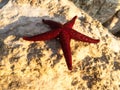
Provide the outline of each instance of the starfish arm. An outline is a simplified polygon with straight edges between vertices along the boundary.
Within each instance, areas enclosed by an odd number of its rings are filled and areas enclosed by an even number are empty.
[[[52,39],[58,36],[56,35],[59,35],[60,29],[56,29],[58,30],[54,30],[40,34],[34,36],[28,37],[23,37],[24,40],[31,41],[36,41],[47,40]]]
[[[94,39],[85,35],[78,32],[72,29],[69,30],[71,38],[76,40],[86,42],[93,43],[97,43],[101,40],[97,39]]]
[[[43,18],[42,22],[48,25],[50,25],[48,26],[52,29],[57,29],[62,27],[62,24],[61,23],[50,20],[44,20]]]
[[[61,35],[60,33],[60,37],[59,35],[61,45],[63,52],[66,62],[67,66],[69,70],[72,70],[72,59],[70,45],[70,38],[68,34],[66,33],[62,33]]]
[[[72,18],[73,19],[63,25],[66,27],[72,28],[74,24],[77,17],[78,16],[75,16]]]

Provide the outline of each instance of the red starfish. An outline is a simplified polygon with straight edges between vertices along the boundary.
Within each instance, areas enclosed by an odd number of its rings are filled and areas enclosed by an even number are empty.
[[[69,70],[72,70],[72,59],[70,45],[70,40],[73,39],[85,42],[93,43],[97,43],[101,40],[95,39],[93,39],[76,31],[73,29],[72,28],[74,24],[77,17],[76,15],[74,18],[73,16],[73,19],[64,24],[61,24],[61,23],[50,20],[43,20],[45,19],[41,20],[44,21],[42,22],[50,26],[51,29],[54,29],[52,30],[48,32],[47,32],[37,35],[30,37],[23,37],[24,40],[32,41],[36,41],[47,40],[55,38],[59,38],[59,40],[61,44],[63,51],[66,61],[67,65]]]

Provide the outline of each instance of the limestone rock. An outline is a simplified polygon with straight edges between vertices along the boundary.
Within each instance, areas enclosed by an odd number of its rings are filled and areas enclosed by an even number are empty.
[[[120,13],[119,15],[120,11],[120,0],[71,0],[69,1],[73,1],[77,7],[81,8],[87,12],[85,13],[87,13],[94,18],[98,20],[102,23],[104,27],[108,28],[110,32],[116,36],[120,37],[119,32],[120,34],[120,28],[119,30],[120,26]]]
[[[0,8],[1,8],[7,4],[9,0],[0,0]]]
[[[108,29],[104,28],[100,22],[92,18],[82,10],[77,8],[72,2],[65,0],[45,0],[41,3],[37,2],[37,5],[31,6],[30,0],[26,3],[18,3],[25,0],[17,0],[20,2],[15,2],[9,1],[7,5],[3,7],[0,11],[0,69],[0,90],[77,90],[105,90],[109,89],[110,90],[114,89],[115,90],[119,90],[120,86],[120,76],[119,78],[120,72],[120,42],[119,38],[114,37],[111,33],[109,33]],[[80,42],[72,40],[71,42],[71,46],[73,62],[73,71],[68,71],[61,47],[58,41],[54,39],[52,40],[46,41],[32,42],[26,41],[21,38],[24,36],[28,36],[42,33],[50,30],[48,26],[43,24],[41,20],[43,19],[49,19],[57,21],[63,23],[75,16],[76,15],[79,17],[75,23],[74,27],[77,31],[87,35],[91,37],[100,39],[100,43],[96,44],[91,44],[83,42]]]

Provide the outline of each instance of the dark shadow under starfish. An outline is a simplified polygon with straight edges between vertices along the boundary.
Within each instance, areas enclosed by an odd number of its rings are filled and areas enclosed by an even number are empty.
[[[70,45],[70,40],[73,39],[80,41],[92,43],[97,43],[101,40],[97,39],[92,39],[92,38],[82,34],[78,32],[73,29],[72,28],[74,24],[77,17],[76,15],[75,17],[71,18],[73,19],[64,24],[61,24],[61,23],[50,20],[44,20],[43,18],[42,22],[48,25],[49,25],[52,30],[48,32],[47,32],[37,35],[29,37],[23,37],[24,40],[33,41],[49,40],[55,38],[59,38],[59,40],[61,44],[65,59],[69,70],[72,70],[72,59]]]

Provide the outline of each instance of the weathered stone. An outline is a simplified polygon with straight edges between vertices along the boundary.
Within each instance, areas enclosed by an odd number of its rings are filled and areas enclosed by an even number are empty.
[[[119,32],[120,34],[120,28],[119,30],[120,26],[120,13],[119,15],[120,11],[120,0],[70,0],[74,2],[76,6],[79,6],[77,7],[81,8],[87,12],[85,13],[87,13],[95,19],[99,20],[103,25],[104,26],[109,29],[109,31],[115,35],[116,36],[120,37]]]
[[[24,3],[18,4],[25,0],[17,0],[20,2],[16,3],[11,1],[5,6],[1,9],[0,18],[0,51],[0,90],[70,90],[90,90],[88,89],[97,90],[105,90],[110,89],[119,90],[120,86],[120,76],[119,78],[120,72],[120,42],[119,38],[114,37],[111,33],[109,33],[108,29],[104,28],[100,22],[92,18],[82,10],[77,8],[74,4],[66,0],[43,0],[43,2],[33,6],[30,5],[30,0],[28,4]],[[75,15],[79,16],[75,23],[74,29],[78,31],[91,37],[100,39],[100,43],[96,44],[92,44],[71,40],[71,46],[73,62],[73,71],[68,71],[61,47],[57,39],[46,41],[30,42],[22,39],[22,36],[28,36],[42,33],[51,30],[48,26],[42,23],[42,19],[51,19],[63,23],[75,16]]]

